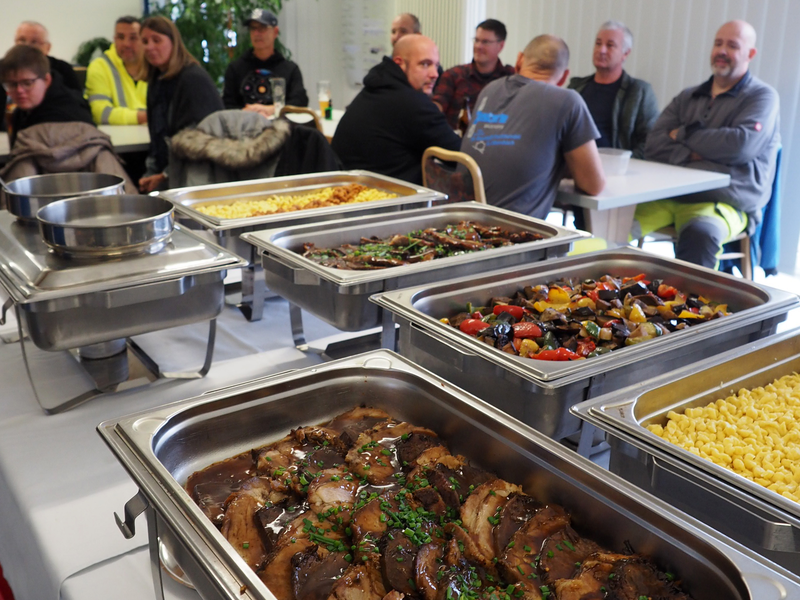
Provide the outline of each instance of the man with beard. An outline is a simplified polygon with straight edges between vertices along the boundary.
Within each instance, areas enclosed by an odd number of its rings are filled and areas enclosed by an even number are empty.
[[[112,125],[133,125],[146,123],[147,119],[146,103],[147,93],[147,82],[138,79],[143,52],[140,36],[140,22],[136,17],[124,16],[116,20],[113,45],[101,56],[93,60],[87,69],[86,94],[95,124]]]
[[[365,169],[418,184],[422,183],[422,155],[429,146],[439,146],[451,150],[459,150],[461,139],[448,125],[445,116],[429,98],[438,75],[439,54],[436,44],[429,38],[419,34],[408,34],[399,39],[393,49],[392,58],[384,56],[382,62],[372,68],[364,78],[364,87],[350,105],[339,123],[332,141],[332,147],[347,169]]]
[[[723,244],[745,230],[751,235],[761,219],[761,211],[769,200],[780,142],[779,125],[779,98],[777,92],[749,72],[749,64],[756,54],[756,32],[748,22],[737,20],[724,24],[716,33],[711,54],[712,75],[705,83],[682,91],[660,115],[647,139],[644,158],[676,165],[730,174],[730,187],[639,205],[636,210],[633,234],[635,238],[673,224],[678,233],[675,257],[714,269]]]

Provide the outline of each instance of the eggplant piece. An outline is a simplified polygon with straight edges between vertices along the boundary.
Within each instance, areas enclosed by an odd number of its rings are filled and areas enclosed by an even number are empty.
[[[686,301],[686,306],[689,308],[695,308],[700,309],[703,305],[698,299],[696,295],[690,295]]]
[[[542,313],[540,317],[540,321],[545,322],[558,321],[566,324],[567,320],[565,315],[552,307],[547,307]]]
[[[594,310],[587,306],[583,306],[585,307],[580,307],[572,311],[572,316],[576,318],[580,318],[581,320],[592,319],[597,315]]]
[[[497,323],[493,326],[482,331],[483,337],[494,339],[494,347],[498,348],[502,348],[508,344],[513,342],[513,328],[511,324],[502,321]]]
[[[649,293],[633,297],[633,301],[637,301],[646,306],[663,306],[664,302],[659,298],[653,294]]]
[[[620,290],[613,289],[615,290],[598,290],[597,294],[599,299],[604,301],[609,302],[620,297]]]
[[[616,337],[623,338],[627,338],[630,334],[630,330],[622,323],[612,323],[611,327],[612,331],[612,335],[616,338]]]
[[[648,288],[653,294],[657,294],[659,286],[663,284],[663,280],[661,279],[654,279],[648,284]]]
[[[637,296],[647,294],[649,290],[645,284],[640,281],[636,281],[625,285],[619,291],[619,297],[623,298],[629,294],[633,296]]]
[[[502,312],[496,316],[495,324],[503,323],[507,323],[512,325],[517,322],[516,318],[508,312]]]

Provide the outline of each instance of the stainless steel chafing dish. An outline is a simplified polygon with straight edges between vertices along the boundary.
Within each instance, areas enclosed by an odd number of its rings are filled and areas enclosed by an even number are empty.
[[[248,382],[174,404],[101,424],[98,432],[141,490],[125,507],[125,520],[117,518],[121,529],[129,537],[135,533],[135,518],[142,512],[146,513],[156,596],[161,592],[158,539],[168,551],[204,598],[272,599],[269,591],[181,487],[191,473],[214,462],[280,438],[291,428],[322,422],[361,403],[376,406],[397,417],[439,432],[453,452],[463,454],[505,479],[521,484],[526,491],[543,502],[557,502],[569,511],[576,528],[611,548],[621,550],[628,544],[653,558],[660,566],[680,575],[684,589],[697,600],[771,600],[800,597],[800,580],[692,518],[686,516],[465,392],[389,351],[378,351],[287,374],[282,374]]]
[[[81,362],[92,361],[96,368],[98,359],[122,356],[126,337],[215,318],[223,307],[223,280],[226,270],[243,266],[245,261],[225,250],[203,240],[194,233],[176,225],[167,247],[156,253],[122,258],[74,259],[51,252],[43,241],[39,229],[19,222],[8,212],[0,210],[0,284],[10,296],[3,307],[2,322],[12,304],[16,311],[23,354],[30,373],[24,339],[26,333],[37,347],[46,351],[77,350]],[[211,322],[206,364],[198,375],[203,375],[210,365],[214,327]],[[41,405],[46,412],[59,412],[77,404],[71,400],[56,406]],[[121,381],[96,381],[100,392],[112,388]]]
[[[252,247],[239,239],[242,233],[279,227],[284,228],[305,223],[396,211],[406,208],[418,208],[444,202],[447,196],[433,190],[393,178],[365,171],[337,171],[322,173],[172,189],[158,194],[174,203],[180,219],[187,226],[201,228],[211,233],[218,244],[246,258],[251,256]],[[299,194],[327,187],[342,186],[355,183],[397,194],[398,198],[320,208],[239,219],[221,219],[205,215],[195,208],[197,204],[214,201],[230,203],[240,200],[250,200],[274,194]]]
[[[581,427],[580,420],[568,412],[573,404],[644,380],[773,333],[790,308],[799,305],[797,296],[683,262],[651,255],[634,248],[625,248],[569,257],[477,277],[461,279],[385,293],[373,298],[376,303],[392,313],[400,328],[398,348],[403,355],[459,385],[549,436],[559,439],[576,433]],[[595,279],[609,273],[621,276],[633,276],[644,272],[649,278],[662,278],[680,289],[727,302],[734,314],[641,344],[583,361],[565,362],[535,361],[505,353],[438,321],[462,310],[467,303],[480,304],[495,296],[509,296],[525,286],[570,277]],[[582,436],[580,453],[588,454],[591,436]]]
[[[369,295],[388,290],[434,282],[463,275],[483,273],[513,265],[521,265],[565,255],[575,240],[587,237],[586,233],[555,226],[543,221],[488,205],[470,202],[402,212],[389,215],[375,215],[331,222],[306,224],[286,229],[274,229],[244,234],[242,238],[262,250],[262,262],[267,288],[338,328],[347,331],[359,331],[381,325],[382,311],[368,301]],[[356,242],[363,236],[387,236],[430,227],[442,227],[463,220],[471,220],[486,225],[498,225],[512,231],[526,230],[544,235],[542,240],[390,268],[367,271],[348,271],[322,266],[302,256],[303,243],[310,242],[321,248]]]
[[[800,504],[668,442],[645,429],[651,423],[664,423],[669,410],[681,412],[687,408],[701,406],[733,394],[743,388],[749,389],[766,385],[779,377],[800,371],[800,332],[795,330],[737,348],[694,364],[664,376],[576,405],[572,412],[607,432],[611,448],[610,467],[613,472],[649,491],[796,573],[800,573]]]

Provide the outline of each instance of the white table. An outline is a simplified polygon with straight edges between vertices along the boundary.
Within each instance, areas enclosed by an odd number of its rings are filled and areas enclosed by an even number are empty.
[[[24,370],[19,344],[0,344],[0,532],[0,562],[17,600],[93,599],[107,597],[133,599],[154,597],[146,553],[140,549],[147,544],[147,529],[142,525],[133,540],[125,540],[114,523],[113,512],[121,513],[125,504],[137,491],[136,486],[96,433],[95,427],[102,421],[194,396],[205,391],[284,370],[317,364],[322,359],[316,354],[299,352],[292,343],[287,302],[277,298],[268,300],[263,321],[249,324],[235,307],[226,307],[219,319],[214,364],[205,379],[182,381],[159,380],[147,387],[97,398],[61,415],[47,416],[38,408]],[[201,364],[208,324],[201,323],[136,337],[137,342],[166,370]],[[338,331],[306,314],[303,319],[316,336],[329,336],[317,342],[323,347]],[[64,385],[66,378],[59,378],[53,368],[50,384]],[[185,598],[188,591],[175,585],[173,598]],[[114,581],[118,569],[127,581]],[[2,334],[9,334],[9,325],[0,328]],[[63,353],[46,353],[56,359]]]
[[[337,127],[345,111],[340,109],[332,109],[332,119],[328,120],[324,118],[318,110],[315,111],[322,125],[324,136],[330,141],[335,133]],[[295,122],[304,122],[310,120],[310,116],[299,113],[290,113],[285,116]]]
[[[99,126],[100,130],[109,135],[116,152],[121,154],[127,152],[148,151],[150,139],[147,124],[143,125],[103,125]],[[0,162],[4,162],[7,158],[10,151],[9,138],[7,132],[0,132]]]
[[[631,159],[625,176],[607,176],[605,189],[598,196],[591,196],[576,190],[573,180],[563,180],[560,186],[557,197],[557,202],[583,208],[586,219],[586,227],[594,235],[615,243],[627,244],[636,205],[642,203],[725,187],[730,184],[730,175],[635,159]]]

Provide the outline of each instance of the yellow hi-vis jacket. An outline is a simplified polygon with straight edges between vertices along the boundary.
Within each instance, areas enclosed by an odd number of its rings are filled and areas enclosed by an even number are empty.
[[[146,109],[147,81],[134,81],[125,67],[113,44],[104,54],[91,62],[87,70],[86,85],[86,97],[89,102],[94,122],[99,125],[138,125],[137,110]]]

